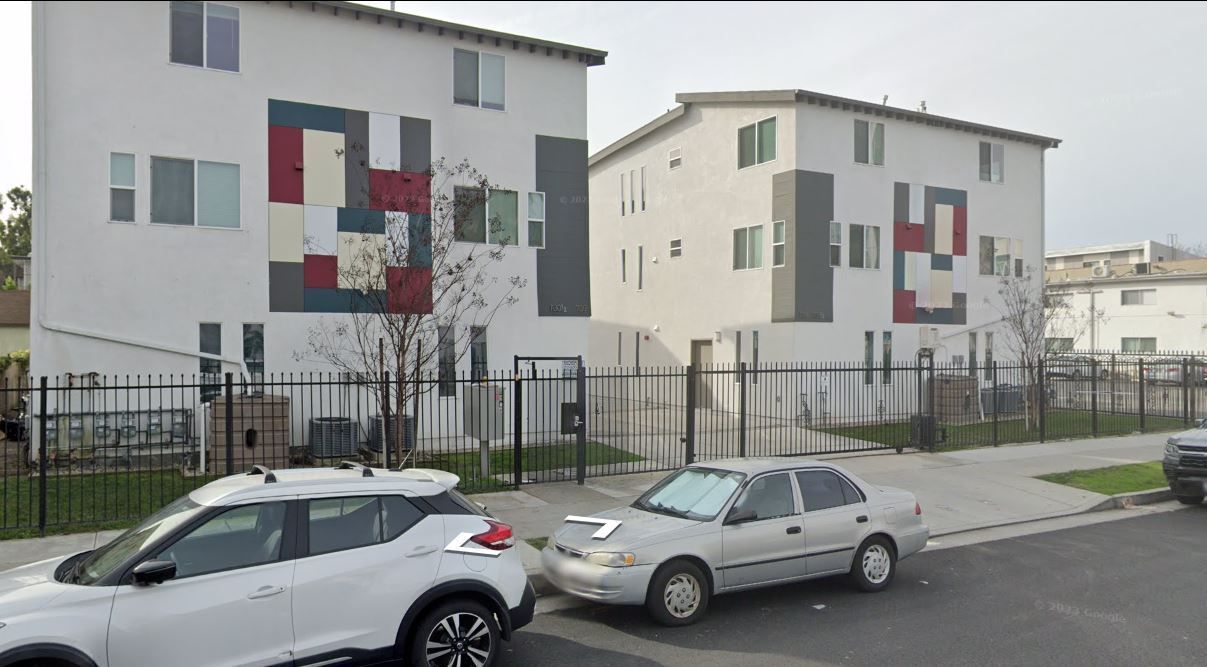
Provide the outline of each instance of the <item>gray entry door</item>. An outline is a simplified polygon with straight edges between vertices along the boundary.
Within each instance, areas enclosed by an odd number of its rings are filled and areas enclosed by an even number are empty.
[[[697,369],[696,392],[696,408],[712,409],[713,405],[712,376],[705,372],[700,372],[710,368],[713,362],[713,344],[711,340],[692,340],[691,345],[691,364]]]

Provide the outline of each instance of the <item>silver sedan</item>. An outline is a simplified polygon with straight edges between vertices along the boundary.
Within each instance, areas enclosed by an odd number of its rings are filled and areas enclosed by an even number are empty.
[[[804,459],[767,458],[722,460],[688,466],[670,474],[631,505],[586,517],[569,517],[542,552],[544,571],[551,584],[568,593],[603,604],[645,605],[656,621],[666,625],[686,625],[701,619],[713,594],[842,574],[863,591],[881,591],[892,582],[897,562],[923,549],[930,536],[913,493],[869,484],[836,465]]]

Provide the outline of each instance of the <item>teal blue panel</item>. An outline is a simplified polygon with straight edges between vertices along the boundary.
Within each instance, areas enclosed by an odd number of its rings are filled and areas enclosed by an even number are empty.
[[[269,99],[269,124],[342,133],[345,129],[345,109],[339,108]]]
[[[386,211],[354,208],[339,208],[337,214],[337,227],[339,232],[370,234],[385,234],[385,221]]]

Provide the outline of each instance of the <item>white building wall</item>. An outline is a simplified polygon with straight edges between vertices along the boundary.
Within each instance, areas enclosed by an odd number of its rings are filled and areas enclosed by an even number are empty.
[[[1157,351],[1207,351],[1207,276],[1199,275],[1183,278],[1159,278],[1111,281],[1107,283],[1053,283],[1048,287],[1053,294],[1068,294],[1070,309],[1079,324],[1052,327],[1048,335],[1054,338],[1075,338],[1074,346],[1079,349],[1121,350],[1122,338],[1155,338]],[[1156,302],[1151,305],[1122,305],[1122,291],[1138,289],[1156,289]],[[1091,307],[1100,313],[1093,331],[1089,326]],[[1096,292],[1091,300],[1090,290]]]
[[[586,135],[586,67],[576,59],[445,36],[354,18],[353,12],[311,11],[308,4],[237,2],[240,9],[241,72],[233,73],[169,64],[169,3],[35,3],[36,119],[35,164],[39,237],[32,345],[33,373],[197,373],[198,322],[222,322],[223,356],[235,363],[242,359],[241,323],[265,323],[267,371],[325,368],[320,364],[295,360],[320,315],[268,312],[267,156],[268,98],[431,119],[432,158],[467,159],[497,184],[520,192],[520,242],[494,271],[501,281],[514,274],[528,279],[516,305],[499,311],[487,334],[491,367],[511,368],[511,354],[572,355],[585,353],[587,318],[537,317],[534,249],[526,247],[526,192],[535,190],[534,134],[583,139]],[[150,156],[181,156],[241,165],[241,230],[150,225]],[[457,46],[506,56],[506,112],[469,108],[452,104],[452,52]],[[108,153],[125,151],[137,155],[136,224],[108,223]]]

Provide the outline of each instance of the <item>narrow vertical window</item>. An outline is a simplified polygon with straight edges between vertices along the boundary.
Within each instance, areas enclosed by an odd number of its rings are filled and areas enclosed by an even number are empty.
[[[735,332],[735,339],[734,343],[735,347],[735,355],[734,360],[735,366],[735,370],[739,369],[742,362],[742,333],[740,330]],[[740,381],[740,375],[735,373],[735,382]]]
[[[450,326],[437,326],[437,334],[438,364],[437,369],[438,395],[442,397],[456,396],[456,368],[455,337],[454,328]]]
[[[784,267],[786,263],[785,221],[777,221],[773,223],[772,245],[773,255],[773,267]]]
[[[529,192],[528,197],[528,247],[545,248],[545,192]]]
[[[513,191],[490,189],[487,199],[487,218],[489,222],[489,229],[488,240],[490,244],[507,245],[518,245],[518,193]]]
[[[668,155],[668,170],[674,170],[678,168],[682,165],[682,148],[674,148],[669,150]]]
[[[237,164],[197,161],[197,226],[235,228],[240,228],[240,168]]]
[[[869,124],[867,120],[854,119],[854,162],[861,164],[869,164]]]
[[[973,377],[977,376],[978,362],[977,335],[975,331],[969,332],[968,347],[968,376]]]
[[[135,158],[134,154],[116,153],[110,153],[110,209],[109,220],[116,222],[135,222]]]
[[[882,334],[882,376],[881,378],[882,384],[892,384],[892,332],[885,330]]]
[[[739,129],[738,136],[738,162],[739,168],[744,168],[756,164],[756,128],[753,124]]]
[[[850,231],[849,242],[849,257],[848,266],[855,268],[864,268],[864,225],[852,224],[848,226]]]
[[[629,203],[630,209],[629,211],[631,214],[636,212],[636,170],[630,170],[629,175],[629,193],[630,199]]]
[[[1004,145],[987,142],[979,142],[979,177],[982,182],[1004,183]]]
[[[455,186],[454,191],[454,200],[453,204],[454,216],[454,240],[462,242],[485,243],[487,239],[487,216],[485,191],[479,188]]]
[[[872,164],[879,166],[883,166],[885,162],[885,125],[882,123],[873,123],[872,146],[871,150],[872,156]]]
[[[622,284],[627,284],[627,272],[626,249],[621,249],[620,252],[621,276],[622,280]]]
[[[479,67],[480,75],[480,88],[481,108],[500,110],[505,110],[505,56],[487,53],[481,53]]]
[[[641,186],[640,194],[641,210],[646,211],[646,167],[643,165],[640,170],[640,188]]]
[[[644,253],[643,246],[639,245],[638,248],[638,265],[637,284],[637,288],[639,291],[643,289],[644,257]]]
[[[252,384],[259,387],[263,386],[265,368],[264,345],[264,325],[260,323],[244,323],[242,331],[243,355],[244,364]]]
[[[776,159],[776,151],[777,143],[776,130],[777,130],[775,117],[758,122],[758,154],[757,159],[760,164],[766,162],[771,161]]]
[[[842,242],[841,223],[832,221],[831,220],[829,230],[830,252],[829,262],[831,267],[837,267],[841,266]]]
[[[239,9],[235,7],[206,3],[205,7],[206,21],[206,67],[221,70],[235,72],[239,72]]]
[[[221,323],[199,323],[199,353],[212,356],[201,356],[199,364],[201,401],[208,401],[221,394],[221,376],[222,370],[221,361],[215,357],[220,357],[222,353],[221,336]]]
[[[758,384],[759,372],[759,332],[755,329],[752,333],[752,384]]]
[[[487,347],[487,328],[483,326],[470,326],[470,355],[471,377],[475,380],[482,380],[487,378],[488,370]]]
[[[880,269],[880,230],[879,226],[868,225],[864,227],[864,260],[863,267],[870,269]]]
[[[189,2],[173,1],[170,5],[171,16],[170,23],[170,62],[200,67],[204,67],[204,5],[200,2]]]
[[[194,225],[194,190],[195,182],[193,161],[167,158],[151,157],[151,223],[186,225]]]
[[[622,170],[620,174],[620,213],[622,217],[626,215],[626,203],[625,174]]]
[[[864,344],[865,342],[864,359],[864,384],[869,385],[873,384],[874,380],[874,347],[875,331],[865,331]]]
[[[622,356],[623,336],[623,332],[618,331],[617,346],[617,366],[622,365]]]
[[[993,380],[993,366],[994,362],[993,355],[993,348],[994,336],[993,332],[985,332],[985,355],[984,378],[987,380]]]

